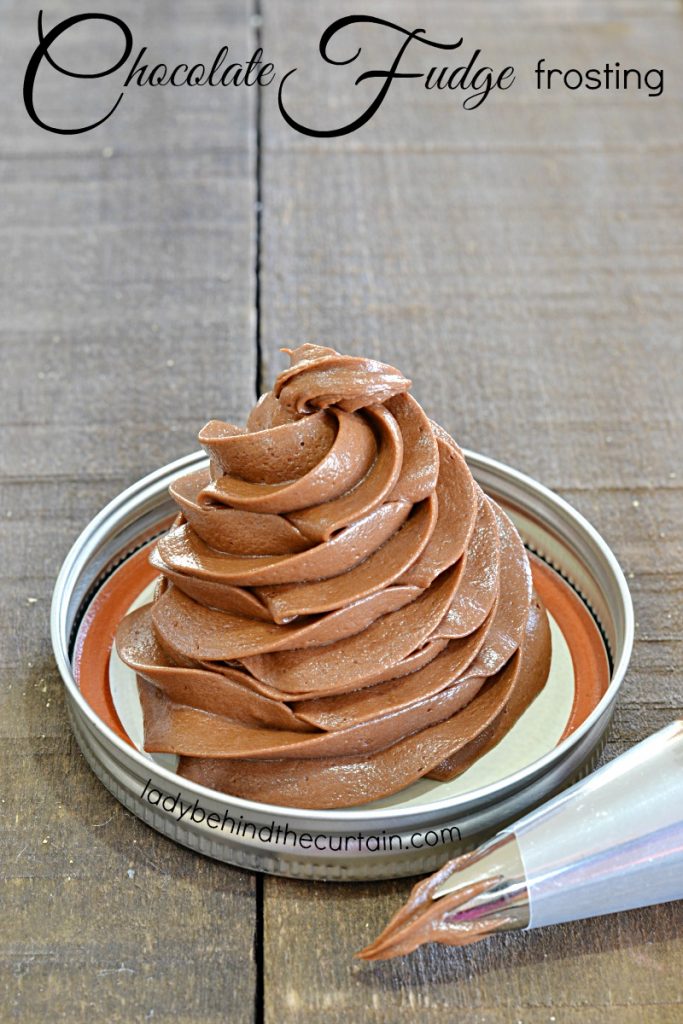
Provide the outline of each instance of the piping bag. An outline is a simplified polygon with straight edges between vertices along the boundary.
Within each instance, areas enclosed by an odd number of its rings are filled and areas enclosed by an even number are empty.
[[[500,931],[533,928],[592,917],[683,898],[683,720],[677,720],[503,830],[474,850],[446,863],[440,870],[414,887],[405,906],[393,918],[379,937],[356,956],[368,960],[387,959],[409,953],[427,941],[463,946]]]

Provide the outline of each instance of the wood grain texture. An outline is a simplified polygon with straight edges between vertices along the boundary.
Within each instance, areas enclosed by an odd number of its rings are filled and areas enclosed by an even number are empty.
[[[383,357],[409,372],[419,401],[464,445],[518,466],[560,492],[591,520],[613,546],[629,577],[636,607],[638,641],[604,756],[612,757],[681,714],[681,574],[683,563],[680,438],[683,417],[680,324],[683,309],[682,94],[674,75],[683,39],[683,12],[679,4],[622,2],[422,2],[364,3],[363,12],[427,30],[437,39],[465,37],[496,68],[513,62],[519,75],[514,91],[490,97],[479,111],[464,114],[455,95],[432,95],[408,82],[396,83],[375,119],[353,135],[333,140],[307,139],[283,126],[274,102],[264,106],[262,304],[263,385],[282,364],[277,347],[295,340],[335,345]],[[264,923],[266,1021],[426,1020],[620,1022],[680,1020],[683,962],[680,904],[501,938],[459,952],[431,946],[404,960],[374,967],[352,962],[352,954],[380,929],[408,893],[410,881],[365,886],[316,886],[266,879]],[[390,60],[396,48],[373,29],[354,29],[334,44],[340,59],[363,45],[366,56],[347,68],[326,67],[316,53],[320,30],[358,5],[328,0],[315,8],[269,0],[265,6],[264,44],[275,61],[303,69],[288,82],[288,107],[302,122],[324,128],[350,121],[364,109],[378,83],[354,89],[351,82],[366,67]],[[530,72],[541,55],[551,66],[588,68],[619,59],[623,66],[667,68],[666,94],[657,101],[641,94],[536,92]],[[420,71],[427,61],[418,59],[404,69]],[[323,101],[337,87],[333,109]]]
[[[412,375],[417,397],[464,445],[513,463],[561,492],[603,531],[629,574],[636,604],[638,643],[604,756],[613,756],[681,713],[681,572],[683,567],[680,334],[683,288],[680,53],[683,40],[683,8],[670,0],[462,0],[366,0],[361,10],[481,46],[490,64],[514,63],[521,76],[514,90],[464,114],[453,94],[437,96],[398,82],[377,117],[358,133],[333,141],[305,139],[282,124],[273,88],[262,94],[261,180],[257,182],[255,97],[241,89],[226,98],[188,89],[139,91],[101,130],[74,138],[47,135],[28,121],[16,88],[35,42],[35,11],[13,0],[3,6],[0,114],[3,260],[0,266],[2,561],[0,592],[0,900],[6,927],[0,940],[0,1020],[241,1022],[464,1020],[496,1024],[676,1022],[681,1019],[680,906],[673,905],[488,941],[465,951],[426,948],[407,959],[374,967],[353,962],[352,954],[379,930],[407,893],[410,882],[341,886],[258,879],[179,849],[128,814],[92,777],[71,736],[48,639],[48,603],[53,580],[68,547],[93,514],[126,483],[195,447],[196,428],[213,415],[240,422],[252,402],[258,362],[264,387],[282,362],[276,348],[293,340],[321,341],[390,358]],[[280,69],[301,66],[290,83],[292,111],[321,125],[353,119],[367,98],[349,85],[359,68],[325,69],[317,56],[318,33],[336,17],[359,10],[351,0],[261,0],[263,46]],[[249,0],[89,1],[87,8],[121,15],[160,60],[201,59],[223,40],[249,54],[257,40]],[[568,53],[577,68],[613,61],[668,69],[666,95],[535,93],[530,72],[539,56],[566,67]],[[42,111],[56,119],[99,117],[108,94],[46,79],[38,92]],[[63,60],[114,59],[117,40],[86,32],[64,44]],[[377,63],[394,53],[381,38],[356,36]],[[69,0],[55,0],[44,12],[48,26],[76,10]],[[262,200],[259,302],[254,279],[258,240],[255,199]]]
[[[20,82],[36,38],[36,7],[17,1],[2,5],[1,181],[0,337],[3,355],[0,456],[2,575],[0,586],[0,757],[2,826],[0,832],[0,1020],[5,1021],[217,1022],[254,1019],[256,879],[175,846],[130,815],[101,786],[87,767],[72,737],[49,641],[49,601],[56,573],[72,542],[99,508],[139,476],[197,447],[196,432],[209,414],[242,419],[253,399],[256,364],[254,333],[255,112],[252,95],[242,90],[223,103],[192,90],[139,91],[100,130],[72,137],[49,134],[31,123],[21,103]],[[79,9],[119,14],[160,59],[204,58],[218,30],[246,53],[253,43],[248,4],[208,0],[146,4],[111,2],[78,5],[62,0],[45,6],[47,28]],[[40,80],[39,111],[63,125],[101,115],[112,95],[48,73]],[[114,60],[121,41],[89,25],[65,40],[59,58],[72,67]]]

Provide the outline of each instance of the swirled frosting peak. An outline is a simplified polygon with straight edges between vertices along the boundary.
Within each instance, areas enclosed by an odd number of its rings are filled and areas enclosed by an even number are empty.
[[[332,349],[310,344],[305,344],[293,350],[283,349],[291,358],[291,367],[280,374],[276,380],[273,393],[283,406],[298,413],[310,412],[312,408],[325,408],[333,404],[350,413],[373,404],[380,404],[410,388],[411,382],[392,366],[366,358],[341,355]]]
[[[231,794],[282,805],[326,808],[364,803],[399,790],[422,776],[445,780],[461,772],[502,737],[545,683],[549,668],[550,638],[546,614],[533,590],[529,561],[518,533],[504,512],[478,488],[455,441],[429,418],[408,391],[412,383],[391,365],[308,344],[287,351],[292,362],[252,411],[244,428],[213,419],[198,434],[209,459],[208,467],[179,478],[170,488],[180,514],[150,555],[160,575],[152,603],[130,613],[119,626],[116,641],[121,658],[137,673],[147,751],[177,753],[180,775]]]

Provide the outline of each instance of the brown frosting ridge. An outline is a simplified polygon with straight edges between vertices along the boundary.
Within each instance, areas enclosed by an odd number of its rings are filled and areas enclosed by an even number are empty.
[[[150,555],[161,576],[152,603],[127,615],[115,639],[120,656],[137,673],[144,718],[145,750],[180,754],[179,774],[232,795],[292,806],[327,808],[363,803],[397,791],[423,775],[441,779],[455,777],[505,734],[546,681],[551,654],[547,616],[533,590],[528,557],[512,521],[478,488],[456,443],[430,420],[408,392],[411,382],[392,366],[313,345],[288,350],[292,363],[250,413],[246,428],[212,420],[198,434],[211,466],[176,480],[170,490],[181,514]]]

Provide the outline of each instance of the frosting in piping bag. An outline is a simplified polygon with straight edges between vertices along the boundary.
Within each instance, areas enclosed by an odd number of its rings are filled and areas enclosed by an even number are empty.
[[[198,434],[211,466],[175,481],[170,490],[181,514],[150,555],[161,576],[152,603],[129,614],[118,627],[116,642],[120,657],[137,673],[147,751],[180,754],[179,774],[234,795],[291,806],[330,808],[364,803],[395,792],[422,776],[452,779],[501,738],[544,684],[549,670],[550,638],[546,614],[533,590],[528,558],[516,529],[501,509],[478,488],[455,441],[428,418],[408,391],[411,382],[392,366],[313,345],[288,350],[292,364],[251,412],[245,429],[213,420]]]

